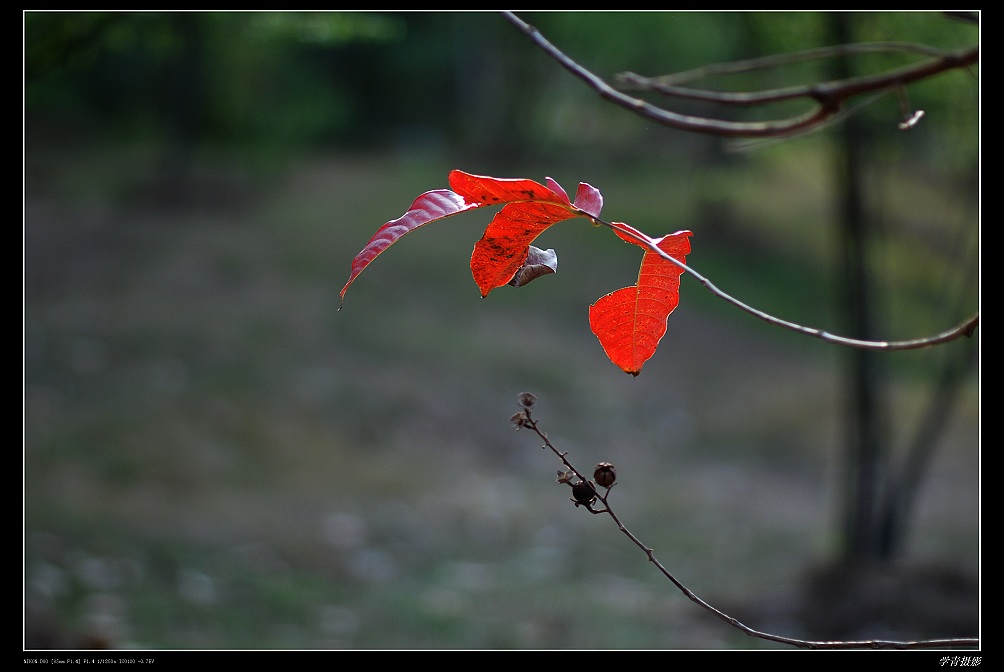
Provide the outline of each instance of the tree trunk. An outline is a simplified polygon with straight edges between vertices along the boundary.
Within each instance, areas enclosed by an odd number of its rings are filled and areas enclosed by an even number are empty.
[[[888,479],[889,458],[885,398],[885,373],[877,352],[853,348],[844,353],[848,357],[845,371],[846,453],[842,560],[852,563],[879,559],[890,551],[880,543],[878,511]],[[847,318],[849,336],[872,341],[877,334],[873,302],[872,282],[868,267],[868,239],[876,224],[869,220],[865,199],[864,174],[870,144],[865,127],[857,115],[850,115],[840,127],[837,164],[838,206],[837,222],[842,249],[841,276],[843,280],[842,311]],[[833,13],[834,43],[847,44],[852,42],[851,14]],[[846,59],[836,59],[836,78],[848,78],[852,73]]]

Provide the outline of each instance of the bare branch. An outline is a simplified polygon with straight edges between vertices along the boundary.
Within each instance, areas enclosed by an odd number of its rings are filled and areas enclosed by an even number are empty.
[[[938,60],[950,60],[968,52],[950,52],[920,44],[896,42],[880,42],[828,46],[785,54],[775,54],[757,58],[710,65],[679,73],[651,78],[628,72],[615,76],[619,90],[648,90],[670,96],[737,106],[750,106],[780,102],[797,98],[814,98],[816,85],[806,85],[752,92],[722,92],[680,87],[685,82],[723,75],[730,75],[767,69],[802,62],[844,56],[851,56],[873,53],[905,52],[918,54]],[[875,90],[883,91],[902,86],[907,82],[898,80],[894,75],[919,66],[915,65],[898,71],[890,71],[881,75],[883,85],[858,91],[855,87],[866,83],[864,78],[854,78],[827,83],[838,88],[835,94],[845,98]],[[893,81],[892,85],[884,83],[887,78]]]
[[[612,87],[603,79],[577,63],[552,44],[533,26],[523,21],[511,12],[503,12],[503,16],[526,35],[542,50],[575,76],[583,80],[602,97],[656,123],[680,130],[732,138],[762,138],[786,136],[812,129],[841,111],[848,99],[861,94],[892,91],[908,84],[949,70],[967,67],[979,61],[979,47],[955,52],[933,51],[920,46],[888,43],[830,48],[821,52],[804,52],[788,57],[793,59],[816,58],[843,52],[858,53],[878,49],[892,49],[918,51],[935,57],[924,62],[874,75],[755,93],[725,93],[704,91],[676,86],[677,82],[695,78],[695,73],[724,72],[729,68],[746,69],[765,67],[775,63],[778,57],[719,65],[666,78],[650,80],[627,72],[621,81],[677,97],[703,100],[732,105],[759,105],[798,98],[803,98],[814,103],[814,109],[803,114],[777,120],[757,122],[738,122],[681,114],[651,104]]]
[[[900,42],[872,42],[868,43],[841,44],[824,47],[819,47],[783,54],[773,54],[749,59],[706,65],[687,71],[655,78],[659,82],[668,85],[677,85],[689,81],[720,75],[728,75],[767,69],[800,62],[867,53],[887,53],[898,52],[915,53],[930,57],[942,57],[947,53],[943,50],[923,44]]]
[[[875,640],[844,641],[818,640],[806,640],[782,636],[755,630],[703,600],[669,572],[656,556],[653,549],[649,547],[627,528],[611,507],[609,500],[611,485],[602,495],[598,489],[594,489],[594,493],[604,506],[602,510],[593,509],[591,504],[581,504],[593,514],[608,514],[622,533],[644,552],[650,562],[689,599],[728,624],[753,637],[801,648],[816,649],[911,649],[957,647],[979,647],[979,638],[953,638],[907,641]],[[532,402],[521,402],[521,411],[513,416],[517,429],[528,428],[543,440],[545,449],[550,449],[570,471],[585,482],[585,477],[575,468],[565,452],[561,452],[541,429],[532,415]]]

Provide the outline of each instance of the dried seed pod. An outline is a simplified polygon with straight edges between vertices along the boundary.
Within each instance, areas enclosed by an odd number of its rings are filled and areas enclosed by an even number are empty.
[[[596,501],[596,492],[591,482],[579,481],[572,486],[572,492],[576,505],[581,505],[588,506]]]
[[[510,419],[510,423],[511,423],[517,431],[527,425],[527,417],[525,411],[520,411],[512,416]]]
[[[523,392],[518,395],[518,400],[521,407],[525,409],[530,409],[534,404],[537,398],[531,393],[527,392]]]
[[[616,470],[613,464],[606,462],[599,462],[594,471],[594,477],[597,484],[605,488],[609,488],[616,482]]]

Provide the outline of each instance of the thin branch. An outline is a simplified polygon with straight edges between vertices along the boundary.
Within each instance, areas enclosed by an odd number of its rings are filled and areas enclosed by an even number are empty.
[[[753,94],[718,94],[736,104],[759,104],[800,97],[815,102],[815,109],[803,114],[779,120],[759,122],[736,122],[682,114],[666,110],[613,88],[604,80],[576,62],[551,43],[534,27],[510,12],[502,12],[503,16],[560,65],[594,89],[601,97],[659,124],[685,131],[734,138],[759,138],[787,136],[814,128],[839,112],[849,98],[865,93],[894,90],[912,82],[954,69],[967,67],[979,61],[979,47],[955,52],[943,52],[935,58],[921,63],[879,74],[768,92],[768,101],[748,97]],[[668,87],[676,95],[697,96],[697,90]],[[715,96],[706,92],[703,96]]]
[[[706,65],[687,71],[658,77],[653,79],[665,85],[676,85],[689,81],[723,75],[729,75],[775,68],[801,62],[868,53],[884,53],[901,52],[914,53],[934,58],[946,55],[945,50],[922,44],[901,42],[870,42],[868,43],[842,44],[806,49],[801,51],[782,54],[774,54],[748,59]]]
[[[629,226],[614,222],[608,222],[596,217],[583,213],[596,223],[629,236],[659,255],[663,259],[672,263],[690,274],[716,296],[752,315],[770,324],[781,327],[831,343],[867,350],[890,351],[922,349],[956,340],[964,336],[970,338],[979,324],[979,315],[976,314],[953,328],[933,336],[899,341],[870,341],[839,336],[820,329],[801,325],[781,319],[750,306],[717,288],[711,281],[682,262],[674,258],[660,248],[655,240]]]
[[[800,98],[815,99],[819,84],[795,86],[751,92],[723,92],[681,87],[682,83],[714,76],[731,75],[778,67],[806,61],[871,53],[905,52],[920,54],[938,61],[949,61],[960,58],[967,52],[951,52],[919,44],[895,42],[879,42],[830,46],[705,66],[688,71],[651,78],[631,72],[621,73],[615,77],[619,90],[641,90],[657,92],[667,96],[738,106],[754,106]],[[907,82],[902,80],[902,76],[912,77],[912,69],[920,66],[914,65],[895,71],[888,71],[870,78],[858,77],[826,83],[835,89],[833,94],[845,99],[862,93],[897,89]]]
[[[807,640],[782,636],[755,630],[703,600],[674,576],[669,571],[657,558],[653,549],[645,544],[627,528],[611,507],[609,500],[611,486],[602,494],[594,487],[594,494],[603,504],[605,508],[601,510],[592,509],[592,504],[583,504],[592,514],[608,514],[622,533],[644,552],[650,562],[689,599],[728,624],[753,637],[801,648],[816,649],[910,649],[956,647],[979,647],[979,638],[952,638],[910,641],[866,640],[855,641]],[[517,429],[527,428],[534,432],[544,443],[543,448],[551,450],[567,468],[582,480],[586,480],[567,457],[567,452],[559,451],[540,428],[537,422],[532,416],[533,395],[526,393],[520,395],[520,412],[513,416],[512,420]]]

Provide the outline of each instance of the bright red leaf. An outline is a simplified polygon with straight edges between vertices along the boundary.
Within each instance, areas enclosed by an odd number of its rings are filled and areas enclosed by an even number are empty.
[[[668,317],[678,306],[681,268],[663,258],[636,239],[624,233],[624,229],[637,231],[621,224],[624,228],[615,232],[626,241],[646,248],[636,285],[620,289],[599,299],[589,309],[590,326],[610,360],[627,373],[637,376],[645,362],[653,356],[660,341],[666,332]],[[690,251],[689,231],[681,231],[652,241],[673,258],[683,262]]]
[[[482,238],[476,243],[471,259],[471,272],[484,298],[493,289],[506,285],[526,260],[530,245],[542,232],[555,223],[578,216],[577,212],[570,211],[567,206],[543,202],[524,202],[506,205],[496,215],[486,229]]]
[[[379,228],[363,249],[353,259],[350,275],[340,293],[340,298],[343,302],[345,293],[355,279],[378,255],[403,236],[423,225],[470,209],[481,207],[483,203],[467,201],[461,196],[447,189],[440,189],[427,192],[418,197],[407,212],[402,217],[388,222]]]
[[[449,174],[449,183],[453,190],[441,189],[423,193],[402,217],[384,224],[354,259],[350,276],[340,293],[341,301],[354,280],[378,255],[403,236],[423,225],[473,208],[506,204],[493,220],[476,246],[471,261],[472,274],[484,297],[493,289],[507,284],[526,261],[530,243],[553,223],[579,216],[598,216],[602,206],[602,194],[589,184],[580,183],[573,204],[559,184],[548,176],[546,186],[529,179],[481,176],[455,170]]]
[[[571,203],[564,189],[553,179],[547,178],[547,187],[528,179],[503,179],[474,175],[455,170],[449,176],[451,187],[464,198],[486,204],[507,203],[493,219],[476,245],[471,260],[472,275],[484,298],[494,289],[508,284],[515,274],[525,264],[531,243],[546,229],[557,222],[584,215],[598,216],[602,205],[602,197],[597,189],[581,182],[577,192],[575,204]]]
[[[557,261],[553,250],[541,251],[530,244],[552,224],[582,215],[598,223],[603,200],[599,190],[580,182],[573,202],[557,181],[547,177],[544,185],[529,179],[505,179],[475,175],[455,170],[448,176],[452,190],[442,189],[423,193],[402,217],[384,224],[354,259],[350,275],[340,294],[342,300],[351,283],[378,255],[404,235],[427,223],[478,207],[503,205],[486,228],[471,256],[471,272],[483,296],[506,284],[521,286],[541,275],[555,272]],[[645,361],[651,357],[665,332],[668,317],[678,304],[681,268],[662,258],[648,247],[653,244],[682,262],[689,251],[689,230],[654,240],[625,223],[611,223],[618,237],[646,249],[637,284],[603,297],[590,307],[590,324],[610,359],[627,372],[637,375]],[[528,258],[532,249],[537,254]]]

